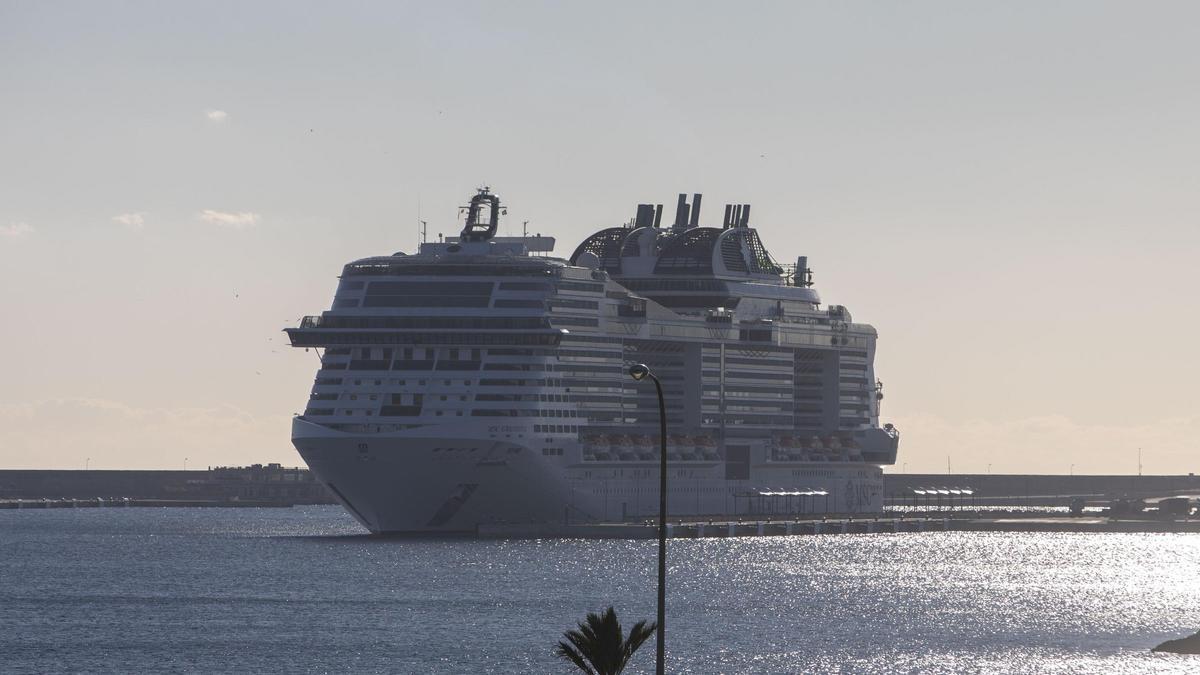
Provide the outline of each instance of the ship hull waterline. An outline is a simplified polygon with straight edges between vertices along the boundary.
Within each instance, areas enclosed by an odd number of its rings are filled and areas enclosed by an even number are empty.
[[[474,534],[485,524],[564,525],[649,519],[658,511],[657,462],[649,462],[639,472],[630,467],[617,472],[637,475],[598,480],[586,474],[601,467],[579,466],[564,470],[560,457],[547,457],[518,441],[487,438],[462,427],[439,427],[387,434],[360,434],[333,430],[298,417],[293,419],[293,444],[319,480],[327,486],[351,515],[373,534],[399,535]],[[756,467],[750,480],[725,480],[723,462],[692,462],[680,464],[675,477],[669,476],[668,509],[671,517],[816,516],[827,514],[877,514],[882,512],[882,470],[874,465],[827,463],[792,463],[766,468]],[[805,481],[805,495],[789,491],[797,471],[823,474]]]

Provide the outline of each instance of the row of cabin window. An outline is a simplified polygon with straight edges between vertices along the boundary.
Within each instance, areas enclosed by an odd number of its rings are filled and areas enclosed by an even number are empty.
[[[358,386],[369,386],[382,386],[386,383],[395,386],[407,386],[408,379],[390,379],[386,380],[380,379],[353,379],[353,385]],[[466,379],[461,381],[457,380],[446,379],[441,381],[443,385],[450,386],[460,381],[465,386],[470,386],[474,380]],[[327,379],[319,378],[316,384],[320,385],[329,384],[341,384],[344,380],[340,378]],[[419,386],[425,386],[430,381],[427,379],[420,379],[413,381]]]
[[[585,300],[563,299],[555,299],[550,301],[550,307],[555,308],[586,309],[594,310],[598,309],[599,305],[598,301]]]
[[[488,317],[452,316],[369,316],[327,315],[320,317],[319,325],[313,327],[327,330],[336,329],[416,329],[424,328],[443,329],[531,329],[548,327],[546,317],[531,317],[493,316]]]
[[[561,337],[560,333],[516,334],[472,333],[422,333],[368,332],[354,331],[328,331],[308,333],[296,333],[292,335],[292,345],[298,347],[332,348],[332,345],[394,344],[501,345],[533,345],[552,346],[557,345]]]
[[[558,351],[540,349],[501,347],[487,348],[487,354],[494,356],[555,356]],[[323,354],[327,356],[351,356],[353,347],[330,347]],[[435,348],[411,347],[414,358],[432,352]],[[403,350],[408,348],[393,348]]]
[[[506,347],[492,347],[487,349],[487,353],[492,356],[540,356],[547,357],[557,355],[557,350],[526,348]],[[351,355],[352,347],[328,347],[323,354],[326,356],[347,356]],[[416,354],[416,349],[423,349],[420,347],[414,347],[414,354]]]
[[[480,386],[543,387],[563,387],[563,380],[555,378],[539,379],[509,379],[483,378],[478,381]],[[357,386],[362,386],[364,381],[369,385],[373,382],[377,386],[382,386],[386,380],[380,379],[368,380],[356,379],[352,382]],[[445,379],[440,381],[447,386],[460,382],[466,386],[471,386],[474,381],[470,379],[460,380]],[[405,386],[409,380],[403,379],[388,379],[389,384]],[[425,386],[431,381],[427,379],[415,380],[417,386]]]
[[[347,363],[328,362],[323,364],[324,368],[340,370],[344,368],[353,371],[456,371],[460,372],[475,371],[536,372],[556,370],[553,364],[499,363],[463,360],[440,359],[384,360],[352,360]]]
[[[558,417],[569,418],[578,417],[578,411],[574,410],[552,410],[529,408],[503,409],[498,408],[480,408],[472,411],[471,416],[502,417]]]
[[[593,357],[609,359],[609,358],[624,359],[624,350],[619,346],[599,346],[575,349],[576,345],[572,344],[571,347],[563,346],[556,351],[555,355],[561,358],[580,357]]]
[[[471,411],[471,417],[533,417],[537,415],[528,414],[520,415],[512,413],[532,413],[538,411],[528,410],[512,410],[479,409]],[[578,427],[574,425],[534,425],[549,434],[557,429],[559,433],[575,433]],[[331,416],[339,414],[337,410],[332,408],[311,408],[306,410],[305,414],[312,416]],[[371,417],[375,416],[375,410],[359,409],[343,409],[340,415],[352,417],[356,415]],[[433,416],[464,416],[465,410],[458,409],[456,410],[432,410]],[[414,409],[411,416],[421,416]],[[405,417],[411,413],[404,413]]]
[[[552,326],[598,327],[599,323],[598,319],[580,318],[570,317],[552,316],[550,318]]]
[[[397,359],[412,360],[433,359],[438,358],[448,360],[470,360],[479,361],[482,357],[482,350],[478,348],[432,348],[410,347],[397,348],[383,347],[360,347],[347,354],[353,358],[365,360],[390,360],[394,355]]]

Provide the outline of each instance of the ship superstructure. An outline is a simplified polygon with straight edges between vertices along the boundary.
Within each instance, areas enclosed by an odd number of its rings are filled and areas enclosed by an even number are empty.
[[[749,220],[749,205],[726,205],[722,227],[699,226],[701,195],[680,195],[673,225],[661,227],[662,206],[642,204],[630,223],[598,231],[579,245],[567,260],[547,256],[555,243],[548,237],[496,238],[502,205],[485,187],[464,207],[465,225],[459,237],[421,245],[418,253],[365,258],[345,265],[331,309],[287,330],[293,345],[324,350],[306,411],[293,420],[293,442],[310,467],[361,523],[373,532],[472,531],[485,522],[558,523],[640,518],[656,513],[658,501],[658,406],[653,390],[626,375],[629,364],[646,363],[664,383],[668,419],[669,509],[672,516],[726,516],[753,513],[868,513],[882,510],[881,465],[895,462],[899,434],[891,425],[879,426],[880,387],[873,370],[876,334],[870,325],[854,323],[845,306],[822,306],[804,257],[786,266],[773,260]]]

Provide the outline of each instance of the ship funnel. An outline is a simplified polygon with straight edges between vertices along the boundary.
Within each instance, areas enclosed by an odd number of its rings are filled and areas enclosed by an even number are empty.
[[[679,193],[678,198],[675,222],[672,226],[672,232],[682,232],[699,226],[700,207],[702,199],[702,194],[698,193],[693,194],[692,204],[688,205],[686,193]]]
[[[681,192],[678,196],[676,216],[672,228],[673,231],[682,231],[686,229],[689,219],[689,207],[687,203],[687,195]]]
[[[750,208],[750,204],[726,204],[723,225],[722,229],[739,228],[748,228]]]
[[[659,228],[661,223],[662,204],[638,204],[636,215],[634,222],[634,227],[638,228],[647,227]]]
[[[637,228],[652,227],[655,220],[655,207],[651,204],[638,204],[634,226]]]

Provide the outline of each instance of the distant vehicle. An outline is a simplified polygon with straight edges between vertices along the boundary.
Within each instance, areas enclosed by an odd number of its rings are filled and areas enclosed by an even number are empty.
[[[1192,509],[1191,499],[1185,497],[1172,497],[1168,498],[1164,498],[1158,501],[1158,511],[1160,516],[1182,516],[1189,515]]]

